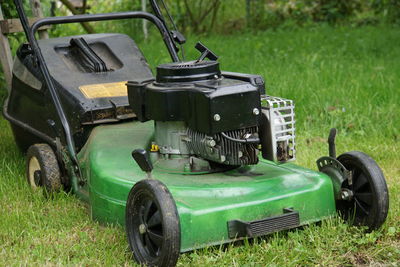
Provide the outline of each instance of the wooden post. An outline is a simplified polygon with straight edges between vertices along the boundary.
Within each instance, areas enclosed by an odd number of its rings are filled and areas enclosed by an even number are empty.
[[[251,0],[246,0],[246,23],[247,25],[245,26],[250,27],[251,15]]]
[[[11,90],[12,72],[13,60],[9,43],[8,39],[3,33],[0,28],[0,59],[2,66],[4,76],[7,86],[7,90],[9,91]],[[0,21],[5,19],[4,18],[3,13],[0,5]]]
[[[142,26],[143,30],[144,38],[146,41],[148,38],[148,31],[147,20],[142,20],[143,22]],[[142,0],[141,3],[142,7],[142,11],[145,12],[146,12],[147,6],[147,0]]]
[[[79,15],[81,14],[74,6],[69,0],[61,0],[59,1],[70,10],[73,15]],[[82,22],[80,23],[87,33],[95,33],[95,31],[93,27],[87,22]]]
[[[0,60],[2,67],[4,76],[7,86],[7,90],[10,91],[11,90],[13,59],[8,38],[7,38],[6,34],[17,32],[22,32],[23,30],[22,26],[19,19],[5,19],[0,4]],[[40,0],[29,0],[32,11],[35,18],[28,19],[30,24],[39,18],[43,18],[43,13],[41,7]],[[48,37],[47,27],[42,27],[39,31],[39,39],[47,39]]]
[[[30,4],[32,11],[32,13],[34,17],[43,18],[43,12],[41,6],[41,4],[39,0],[30,0]],[[39,34],[39,38],[42,39],[47,39],[49,38],[47,30],[40,30],[40,28],[38,32]]]

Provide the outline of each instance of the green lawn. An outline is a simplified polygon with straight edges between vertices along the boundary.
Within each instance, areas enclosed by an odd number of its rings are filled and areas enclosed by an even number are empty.
[[[381,166],[387,179],[390,193],[390,211],[387,221],[380,230],[367,234],[358,228],[348,226],[335,217],[320,224],[274,235],[248,243],[211,248],[183,254],[178,262],[179,266],[233,266],[246,265],[253,266],[276,265],[345,265],[382,264],[397,266],[400,261],[400,160],[398,154],[400,150],[400,29],[386,26],[354,28],[334,28],[319,26],[305,29],[271,31],[254,35],[218,36],[200,37],[203,42],[221,56],[220,61],[224,70],[261,74],[266,79],[268,94],[294,99],[296,104],[298,143],[298,164],[316,170],[315,159],[327,153],[326,137],[331,127],[338,127],[337,148],[339,153],[352,150],[361,150],[371,155]],[[61,193],[51,200],[47,200],[39,193],[34,193],[28,188],[24,174],[25,168],[24,156],[17,151],[7,121],[0,119],[0,265],[132,265],[123,228],[116,226],[104,226],[90,220],[86,207],[72,195]],[[141,45],[152,64],[164,61],[168,58],[158,52],[162,45],[152,41]],[[198,53],[191,48],[198,37],[192,37],[190,44],[186,46],[188,56],[193,59]]]

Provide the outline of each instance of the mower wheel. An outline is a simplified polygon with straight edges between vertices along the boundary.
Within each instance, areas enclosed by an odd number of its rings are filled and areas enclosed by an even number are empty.
[[[126,208],[126,230],[127,236],[131,250],[135,259],[139,264],[149,266],[175,266],[177,262],[180,252],[180,223],[176,205],[171,194],[165,185],[160,181],[153,179],[145,179],[136,183],[131,190],[128,197]]]
[[[45,193],[51,193],[60,191],[61,187],[61,176],[59,166],[55,155],[51,147],[47,144],[37,144],[30,146],[27,152],[26,171],[27,180],[30,186],[35,190],[41,187],[45,190]]]
[[[353,151],[342,154],[337,158],[344,166],[348,170],[352,172],[352,183],[350,186],[347,180],[342,183],[342,191],[345,195],[349,194],[349,197],[341,200],[337,202],[337,208],[342,217],[356,225],[367,226],[370,231],[379,228],[384,222],[388,213],[389,202],[387,185],[382,171],[376,162],[369,156],[363,152]]]

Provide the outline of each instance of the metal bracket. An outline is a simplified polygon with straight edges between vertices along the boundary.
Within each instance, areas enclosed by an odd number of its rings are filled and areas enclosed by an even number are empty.
[[[316,161],[319,171],[324,173],[328,175],[332,180],[334,189],[335,197],[337,199],[342,199],[341,195],[341,191],[342,185],[344,181],[348,180],[350,185],[352,182],[352,175],[350,171],[348,170],[335,158],[325,156],[320,158]]]

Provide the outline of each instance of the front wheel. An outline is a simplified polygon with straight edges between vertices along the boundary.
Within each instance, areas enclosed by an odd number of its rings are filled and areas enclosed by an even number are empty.
[[[342,192],[349,195],[346,199],[341,200],[337,202],[337,208],[339,212],[343,217],[346,220],[352,221],[354,225],[360,225],[367,226],[371,231],[378,228],[385,222],[388,212],[389,202],[387,185],[381,169],[373,159],[364,153],[356,151],[352,151],[343,154],[338,157],[338,161],[342,163],[347,170],[351,171],[352,177],[352,183],[345,181],[342,186]]]
[[[140,264],[151,266],[175,266],[177,262],[180,252],[180,225],[179,218],[176,206],[171,194],[165,185],[158,180],[150,179],[144,179],[134,185],[129,194],[126,207],[126,230],[127,236],[131,250],[136,261]]]

